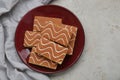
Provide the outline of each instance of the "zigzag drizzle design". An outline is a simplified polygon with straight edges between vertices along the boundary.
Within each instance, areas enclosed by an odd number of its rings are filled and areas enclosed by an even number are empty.
[[[56,27],[62,27],[68,29],[72,35],[72,38],[71,39],[75,39],[73,40],[74,41],[70,40],[70,42],[75,43],[76,34],[77,32],[77,28],[73,26],[67,25],[62,26],[58,25],[57,25],[54,27],[58,26]],[[51,26],[55,26],[53,24],[53,22],[52,21],[48,21],[45,25],[41,25],[38,19],[35,19],[36,24],[35,25],[36,29],[37,27],[36,31],[43,30],[45,28],[46,28],[51,25]],[[67,44],[68,42],[67,43],[68,40],[65,39],[65,40],[61,39],[63,38],[60,38],[55,41],[59,43],[59,41],[61,45],[61,41],[64,45],[65,43],[65,41],[66,40],[66,42]],[[68,44],[69,48],[70,46],[68,53],[68,54],[71,54],[73,50],[72,48],[74,48],[74,45],[69,44],[71,45]],[[52,35],[52,32],[51,34],[47,33],[44,33],[44,36],[47,36],[48,39],[50,39],[50,35]],[[68,36],[70,37],[70,35]],[[54,37],[53,35],[52,37]],[[49,33],[49,30],[48,31]],[[51,31],[50,30],[50,32],[51,32]],[[69,52],[70,52],[71,53],[69,53]]]
[[[40,33],[37,32],[27,31],[25,32],[24,45],[26,47],[36,46],[36,45],[39,40],[41,36]]]
[[[41,41],[40,42],[37,46],[37,51],[36,52],[45,57],[46,57],[51,60],[54,60],[56,62],[59,58],[59,61],[64,61],[63,60],[66,54],[68,49],[60,46],[61,45],[55,44],[55,43],[48,40],[44,38],[39,40]],[[57,49],[58,47],[59,49],[60,50]],[[45,41],[47,42],[42,42]],[[58,62],[60,63],[62,62]],[[41,48],[41,46],[42,46],[42,47]]]
[[[74,54],[73,53],[74,46],[76,37],[77,32],[77,28],[73,26],[69,26],[67,25],[64,27],[69,29],[69,30],[72,34],[72,36],[69,42],[68,47],[69,49],[67,54],[70,55]]]
[[[37,30],[38,32],[41,28],[41,31],[43,28],[43,30],[50,27],[51,25],[51,27],[55,33],[59,33],[63,30],[65,29],[63,28],[61,28],[60,31],[57,31],[55,30],[56,26],[58,26],[58,25],[55,25],[54,22],[50,21],[48,21],[45,25],[41,25],[39,21],[36,19],[34,20],[38,23],[33,25],[37,26],[35,27],[39,27],[37,29],[39,28],[39,30]],[[69,35],[69,30],[66,28],[67,33],[69,37],[70,39],[71,37],[70,33]],[[60,25],[59,28],[61,27]],[[64,26],[63,24],[62,26]],[[59,27],[57,27],[57,28],[58,28]],[[61,31],[61,29],[62,29],[62,30]]]
[[[24,46],[26,47],[30,47],[37,46],[37,44],[39,41],[39,39],[37,39],[33,41],[29,41],[25,39],[24,42]]]
[[[53,21],[49,21],[47,22],[43,25],[41,25],[38,19],[33,20],[37,23],[33,25],[34,27],[33,32],[34,30],[37,31],[42,31],[43,29],[44,28],[45,28],[50,25],[51,25],[51,22]]]
[[[35,52],[31,52],[29,59],[29,62],[33,64],[40,65],[38,66],[43,66],[49,68],[56,69],[57,65],[57,63],[55,63],[41,56],[36,55],[36,53]],[[34,50],[37,48],[33,47]],[[33,51],[33,50],[32,49],[32,51]]]
[[[54,41],[66,46],[68,44],[69,40],[71,37],[71,35],[68,29],[66,28],[57,27],[56,23],[55,25],[54,22],[50,21],[48,21],[48,23],[44,25],[41,25],[39,21],[40,20],[35,19],[36,23],[35,25],[34,23],[34,29],[38,29],[35,31],[43,31],[40,33],[44,36],[48,36],[46,37],[52,40],[54,40]],[[63,25],[62,24],[62,26],[63,26]],[[48,35],[48,33],[49,33],[49,34]],[[61,35],[61,33],[62,33],[62,34]],[[56,37],[56,35],[57,35],[57,36]],[[59,36],[60,37],[58,37],[58,36]],[[58,39],[59,38],[59,41]],[[60,40],[60,38],[61,38],[61,39]]]

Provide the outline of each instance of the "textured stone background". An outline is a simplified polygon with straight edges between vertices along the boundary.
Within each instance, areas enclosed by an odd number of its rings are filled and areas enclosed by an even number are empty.
[[[83,53],[81,57],[75,65],[68,70],[64,72],[56,74],[50,76],[52,80],[120,80],[120,0],[57,0],[52,3],[53,4],[54,4],[66,7],[67,8],[70,10],[78,17],[82,24],[84,29],[86,38],[85,47]]]

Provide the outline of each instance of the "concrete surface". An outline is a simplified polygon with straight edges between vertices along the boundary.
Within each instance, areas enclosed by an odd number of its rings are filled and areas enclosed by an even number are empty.
[[[86,41],[85,43],[85,47],[82,55],[78,62],[68,70],[64,72],[52,75],[50,75],[51,79],[52,80],[120,80],[120,0],[57,0],[52,3],[53,4],[63,6],[70,10],[78,17],[82,24],[85,32]]]

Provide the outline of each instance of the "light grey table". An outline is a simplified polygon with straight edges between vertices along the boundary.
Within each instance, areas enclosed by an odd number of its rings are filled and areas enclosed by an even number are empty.
[[[82,24],[84,29],[86,38],[85,47],[82,55],[76,64],[73,66],[68,70],[64,72],[56,74],[50,76],[51,78],[51,80],[120,80],[120,0],[57,0],[52,3],[53,4],[54,4],[66,7],[67,8],[70,10],[78,17]]]

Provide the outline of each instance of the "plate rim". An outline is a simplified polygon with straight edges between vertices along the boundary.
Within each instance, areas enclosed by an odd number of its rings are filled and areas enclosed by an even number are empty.
[[[78,18],[73,12],[66,8],[62,6],[50,4],[48,5],[46,5],[38,6],[30,10],[24,14],[24,15],[20,20],[16,28],[14,40],[15,44],[15,48],[17,52],[17,53],[19,56],[22,62],[28,67],[32,70],[46,74],[53,74],[62,72],[67,70],[71,68],[73,64],[74,66],[75,64],[79,59],[83,52],[85,45],[85,34],[83,26],[81,23],[81,22]],[[35,68],[33,68],[26,63],[24,61],[18,51],[19,51],[17,48],[16,43],[17,45],[16,40],[16,39],[18,27],[21,22],[26,15],[32,11],[38,8],[45,7],[47,6],[48,8],[49,6],[52,7],[57,7],[62,8],[68,12],[70,12],[73,16],[74,14],[74,16],[79,22],[81,26],[83,33],[83,48],[81,48],[81,51],[80,51],[78,56],[76,58],[71,64],[64,68],[57,71],[52,72],[42,71]],[[80,55],[80,53],[81,53],[81,54]]]

